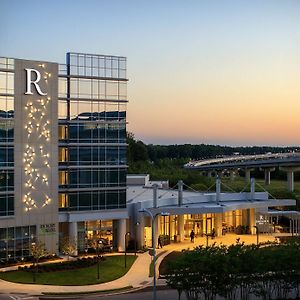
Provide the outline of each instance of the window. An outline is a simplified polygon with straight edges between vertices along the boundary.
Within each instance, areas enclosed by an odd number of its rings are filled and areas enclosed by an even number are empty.
[[[59,184],[62,185],[67,185],[69,183],[68,172],[69,171],[62,170],[64,171],[59,171]]]
[[[61,97],[67,97],[67,78],[61,77],[59,77],[58,82],[58,96]]]
[[[9,72],[0,72],[0,93],[7,94],[13,94],[14,92],[14,74]]]
[[[59,125],[58,129],[59,131],[59,139],[62,140],[68,139],[68,126],[66,125]]]
[[[58,117],[60,120],[64,120],[68,119],[68,110],[67,101],[63,100],[59,100],[58,103]]]
[[[69,206],[68,194],[62,193],[60,193],[59,196],[59,208],[62,209],[68,208]]]
[[[60,147],[59,150],[59,162],[67,162],[68,160],[68,148],[62,147]]]
[[[0,216],[6,216],[13,215],[14,213],[14,199],[13,195],[6,194],[4,195],[0,195]]]
[[[8,260],[9,259],[23,258],[29,256],[30,252],[31,242],[35,242],[36,236],[36,226],[23,226],[21,227],[16,227],[0,228],[0,259]]]

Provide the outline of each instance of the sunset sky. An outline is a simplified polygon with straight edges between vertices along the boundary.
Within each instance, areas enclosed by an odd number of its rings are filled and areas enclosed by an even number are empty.
[[[0,56],[65,62],[66,51],[119,55],[128,57],[128,99],[128,130],[145,143],[163,144],[180,143],[205,143],[229,145],[300,145],[300,0],[260,0],[170,1],[116,0],[112,1],[96,0],[75,1],[67,0],[36,1],[0,0]]]

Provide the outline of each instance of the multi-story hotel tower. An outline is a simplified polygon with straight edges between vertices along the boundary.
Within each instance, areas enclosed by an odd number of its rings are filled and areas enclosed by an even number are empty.
[[[60,239],[67,236],[71,237],[76,241],[79,252],[89,248],[89,242],[96,237],[105,239],[113,247],[120,250],[124,248],[124,236],[128,214],[126,208],[126,106],[127,100],[126,57],[121,57],[75,53],[67,53],[66,64],[6,58],[0,58],[0,259],[21,258],[29,255],[30,245],[38,240],[44,243],[49,253],[57,253]]]

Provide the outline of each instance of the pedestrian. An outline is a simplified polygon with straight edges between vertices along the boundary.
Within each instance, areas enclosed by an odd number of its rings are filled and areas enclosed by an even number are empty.
[[[212,232],[211,238],[214,239],[215,237],[216,232],[215,231],[215,227],[214,229],[213,227]]]
[[[190,234],[190,239],[193,244],[194,242],[195,234],[193,228]]]
[[[161,236],[159,236],[158,239],[158,248],[163,248]]]

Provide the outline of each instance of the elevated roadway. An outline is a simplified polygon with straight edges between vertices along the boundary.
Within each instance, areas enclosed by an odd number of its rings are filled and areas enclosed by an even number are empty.
[[[236,155],[225,157],[216,158],[210,159],[205,159],[196,161],[192,161],[184,165],[185,169],[190,169],[202,171],[207,171],[209,176],[211,173],[211,171],[221,172],[225,170],[229,170],[233,175],[233,171],[238,169],[243,168],[245,172],[245,177],[247,181],[250,180],[250,172],[255,168],[259,168],[265,171],[265,183],[270,185],[270,174],[277,167],[286,172],[287,172],[288,190],[293,192],[294,188],[294,172],[299,171],[300,169],[300,152],[292,152],[290,153],[270,153],[255,155]]]

